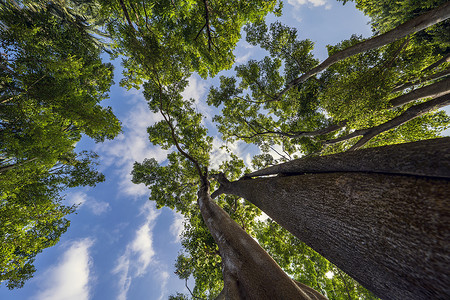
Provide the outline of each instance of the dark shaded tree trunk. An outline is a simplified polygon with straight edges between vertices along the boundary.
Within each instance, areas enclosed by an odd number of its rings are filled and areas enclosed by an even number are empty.
[[[241,180],[230,183],[222,179],[220,193],[234,194],[244,198],[257,206],[278,223],[332,262],[378,296],[385,299],[448,299],[450,295],[450,199],[449,138],[425,142],[383,147],[339,154],[330,158],[314,158],[321,173],[297,175],[311,170],[312,165],[305,164],[308,168],[299,167],[296,173],[292,170],[284,176]],[[433,177],[409,175],[427,160],[432,161],[424,168],[430,171]],[[431,167],[440,162],[445,165],[438,172],[441,178],[435,177]],[[428,146],[432,148],[429,152],[438,154],[436,158],[417,152]],[[416,150],[406,151],[405,159],[401,159],[402,152],[396,153],[400,148],[410,146]],[[399,174],[389,174],[389,166]],[[361,161],[356,160],[361,151]],[[327,169],[327,161],[332,163]],[[445,148],[440,152],[440,145]],[[370,166],[364,167],[365,161]],[[407,175],[400,175],[405,170]]]
[[[327,300],[324,296],[309,287],[297,283],[291,279],[259,245],[256,241],[245,232],[237,223],[233,221],[225,211],[213,202],[209,194],[209,189],[203,186],[198,193],[198,203],[204,220],[213,237],[218,245],[220,254],[222,258],[222,268],[224,280],[224,289],[219,298],[232,299],[253,299],[257,300],[266,299],[278,299],[282,300],[291,299],[308,299]]]

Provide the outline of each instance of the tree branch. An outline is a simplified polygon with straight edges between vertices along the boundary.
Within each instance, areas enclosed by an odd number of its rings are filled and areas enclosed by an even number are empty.
[[[273,101],[279,101],[283,95],[295,86],[324,70],[335,63],[339,61],[360,53],[370,50],[375,49],[390,43],[443,21],[450,18],[450,2],[448,2],[430,11],[402,24],[392,30],[345,49],[334,54],[329,57],[319,65],[297,78],[288,83],[284,89],[277,95]]]
[[[126,7],[123,1],[124,0],[118,0],[120,4],[122,10],[127,21],[129,25],[133,30],[134,31],[136,32],[136,30],[133,25],[129,15]]]
[[[399,126],[403,124],[424,114],[432,111],[446,106],[450,104],[450,95],[448,94],[443,96],[442,96],[418,105],[408,108],[405,112],[391,120],[375,127],[369,129],[364,133],[362,138],[348,150],[356,150],[362,147],[374,137],[379,134]]]
[[[439,79],[446,76],[450,74],[450,68],[448,68],[442,71],[431,75],[423,79],[419,79],[415,81],[409,81],[397,86],[393,89],[391,93],[394,93],[399,92],[407,88],[409,88],[429,81]]]
[[[389,101],[390,106],[389,109],[395,108],[403,105],[407,103],[429,97],[434,97],[434,98],[442,96],[450,93],[450,77],[443,80],[412,91],[406,94],[400,96]]]

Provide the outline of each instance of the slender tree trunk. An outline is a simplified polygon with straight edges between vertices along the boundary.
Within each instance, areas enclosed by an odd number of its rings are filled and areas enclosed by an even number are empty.
[[[340,51],[329,57],[323,62],[311,70],[299,77],[293,80],[286,85],[285,89],[278,94],[273,101],[280,100],[283,95],[292,88],[297,85],[324,70],[333,64],[339,61],[357,54],[389,44],[406,36],[422,30],[428,27],[436,24],[450,18],[450,2],[448,2],[428,12],[402,24],[392,30]]]
[[[198,193],[198,202],[202,216],[208,228],[219,247],[219,251],[222,258],[223,273],[224,281],[224,290],[221,294],[227,299],[253,299],[257,300],[266,299],[310,299],[325,300],[325,297],[311,288],[301,285],[300,286],[287,275],[265,251],[260,247],[258,243],[243,230],[237,223],[233,221],[225,211],[213,202],[209,194],[209,190],[203,186]]]
[[[368,150],[343,153],[318,163],[318,171],[331,173],[303,174],[305,168],[300,167],[296,173],[290,170],[295,175],[241,180],[233,182],[221,181],[221,193],[233,194],[244,198],[257,206],[274,220],[381,298],[388,299],[448,299],[450,295],[450,188],[449,148],[448,139],[442,139],[433,146],[439,157],[430,157],[425,153],[413,153],[427,147],[425,143],[406,153],[407,159],[401,159],[402,152],[394,153],[401,148],[388,146],[373,152]],[[433,161],[426,168],[433,166],[439,167],[439,159],[444,159],[443,178],[408,175],[410,170],[420,168],[420,162]],[[407,170],[406,175],[359,172],[333,172],[333,167],[326,169],[327,160],[339,171],[345,170],[345,165],[349,163],[349,170],[383,171],[390,166],[395,172]],[[362,163],[354,162],[361,151]],[[439,145],[446,147],[439,155]],[[370,154],[374,154],[373,162],[368,161]],[[369,163],[369,168],[364,167],[365,161]],[[311,164],[306,164],[309,173]],[[416,163],[413,158],[420,158]],[[312,160],[320,161],[320,157]]]
[[[408,93],[395,98],[389,101],[390,109],[401,106],[407,103],[425,98],[430,97],[436,98],[450,93],[450,77],[440,81],[412,91]]]

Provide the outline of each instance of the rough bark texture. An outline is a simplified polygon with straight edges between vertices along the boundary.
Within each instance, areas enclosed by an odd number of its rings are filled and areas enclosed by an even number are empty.
[[[367,172],[396,174],[415,175],[434,177],[450,178],[450,137],[441,138],[408,143],[359,150],[318,157],[312,157],[293,160],[289,162],[266,168],[246,175],[246,177],[252,177],[279,174],[293,175],[307,173],[346,172]]]
[[[282,95],[283,95],[292,88],[297,85],[318,73],[324,70],[333,64],[341,60],[357,54],[389,44],[406,36],[419,31],[450,18],[450,2],[448,2],[420,16],[406,22],[402,24],[390,31],[340,51],[329,57],[319,65],[301,76],[288,83],[283,91],[276,96],[275,100],[280,100]]]
[[[242,197],[254,204],[282,226],[332,262],[378,296],[385,299],[450,299],[450,207],[449,203],[450,191],[449,179],[370,173],[323,173],[242,180],[224,184],[221,191]]]
[[[312,299],[325,300],[327,299],[317,292],[309,288],[300,287],[290,278],[286,274],[266,252],[260,247],[258,243],[243,230],[237,223],[233,221],[225,211],[212,201],[207,188],[202,188],[198,194],[198,203],[204,220],[207,226],[219,247],[219,251],[222,258],[222,262],[224,281],[224,293],[226,299],[253,299],[257,300],[266,299]],[[315,296],[310,298],[309,295]]]

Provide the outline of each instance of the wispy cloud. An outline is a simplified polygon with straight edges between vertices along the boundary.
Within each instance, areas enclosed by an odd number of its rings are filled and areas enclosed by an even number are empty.
[[[91,239],[86,238],[78,241],[72,242],[56,265],[49,268],[44,274],[37,278],[42,288],[33,299],[42,300],[85,300],[90,299],[90,288],[89,284],[92,280],[92,276],[90,273],[92,262],[89,254],[89,250],[93,243]]]
[[[97,200],[92,197],[88,196],[86,193],[79,191],[77,192],[73,192],[68,194],[67,196],[68,204],[70,205],[77,204],[81,209],[81,207],[85,207],[90,210],[93,214],[98,215],[100,215],[104,213],[110,209],[110,206],[108,202],[102,201]]]
[[[149,265],[152,263],[155,253],[152,242],[152,232],[156,219],[159,214],[150,202],[147,202],[143,207],[141,213],[146,216],[145,222],[135,231],[135,237],[126,247],[125,251],[117,260],[114,268],[112,272],[118,275],[119,279],[117,284],[119,291],[117,298],[119,300],[125,300],[128,291],[132,282],[132,280],[147,273]]]
[[[236,63],[243,63],[247,62],[251,55],[253,54],[252,51],[250,51],[245,54],[246,55],[238,56],[236,59]]]
[[[169,278],[170,277],[168,272],[166,271],[163,271],[159,272],[159,278],[158,278],[161,283],[161,293],[159,298],[157,299],[159,300],[166,299],[167,293],[167,285]]]
[[[184,223],[185,219],[184,216],[179,213],[173,212],[174,218],[173,222],[170,227],[170,233],[173,235],[175,244],[176,243],[179,243],[181,234],[184,228]]]
[[[97,146],[96,150],[102,154],[102,165],[108,166],[112,166],[116,169],[115,173],[120,177],[119,186],[121,193],[130,196],[142,196],[148,194],[148,189],[143,185],[132,184],[130,172],[135,161],[141,162],[146,158],[154,158],[161,162],[166,158],[167,152],[158,147],[153,146],[148,140],[147,127],[161,120],[161,116],[150,111],[144,98],[141,91],[132,90],[126,92],[129,99],[130,109],[123,121],[123,133],[114,140],[103,143]]]
[[[317,7],[321,6],[325,6],[326,9],[330,9],[331,8],[331,4],[328,3],[328,0],[288,0],[288,3],[295,7],[297,9],[301,8],[300,7],[305,5]]]

